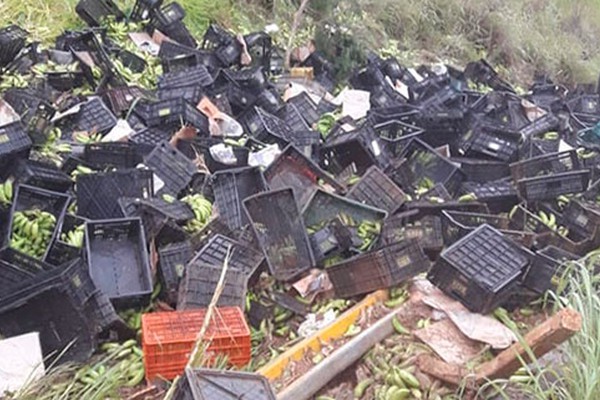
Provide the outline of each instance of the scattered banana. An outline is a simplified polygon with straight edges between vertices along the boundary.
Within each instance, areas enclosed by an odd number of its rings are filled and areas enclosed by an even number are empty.
[[[0,185],[0,206],[7,206],[11,204],[12,203],[13,191],[13,186],[12,181],[8,180],[6,182]]]
[[[14,213],[12,227],[12,233],[10,247],[34,258],[41,259],[44,255],[50,244],[56,223],[56,217],[50,213],[36,209],[31,210],[19,211]]]

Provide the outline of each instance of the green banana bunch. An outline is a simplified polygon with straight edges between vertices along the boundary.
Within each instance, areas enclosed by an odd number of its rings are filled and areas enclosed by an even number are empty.
[[[76,169],[72,171],[70,175],[72,179],[76,179],[77,176],[89,174],[95,173],[94,172],[91,168],[81,165],[77,165]]]
[[[102,138],[102,134],[97,133],[75,132],[73,136],[75,141],[82,144],[91,144],[100,142]]]
[[[194,195],[189,195],[181,199],[184,202],[188,204],[191,208],[195,216],[195,218],[191,220],[186,224],[184,228],[187,232],[192,233],[200,231],[208,222],[212,214],[212,203],[205,198],[199,194],[192,194]]]
[[[332,113],[324,113],[319,120],[316,125],[316,129],[320,132],[323,137],[327,137],[327,136],[335,124],[336,120],[336,116]]]
[[[13,220],[10,247],[34,258],[41,259],[45,253],[50,243],[56,224],[56,220],[55,216],[47,212],[36,209],[31,210],[19,211],[14,213]]]
[[[23,88],[28,86],[28,82],[26,78],[22,75],[16,73],[14,74],[4,74],[0,83],[0,89],[7,89],[15,87]]]
[[[357,227],[357,232],[358,236],[362,239],[362,244],[359,248],[359,250],[364,251],[368,250],[371,246],[380,233],[381,229],[381,224],[378,222],[368,221],[364,221]]]
[[[6,182],[0,185],[0,206],[7,206],[11,204],[12,203],[13,191],[13,186],[12,181],[8,180]]]
[[[83,247],[85,232],[84,228],[86,227],[82,224],[77,226],[71,231],[62,233],[60,238],[63,242],[68,244],[74,247],[81,248]]]

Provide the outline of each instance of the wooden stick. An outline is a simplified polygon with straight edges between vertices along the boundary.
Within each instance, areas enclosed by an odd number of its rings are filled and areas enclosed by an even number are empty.
[[[301,22],[303,14],[310,0],[303,0],[299,7],[294,16],[289,37],[284,60],[286,69],[290,69],[292,47],[295,36]]]
[[[530,363],[527,349],[520,344],[516,343],[499,354],[493,359],[480,365],[475,369],[474,373],[461,366],[448,364],[430,355],[420,355],[417,360],[417,365],[421,371],[447,383],[458,386],[466,379],[472,384],[479,385],[489,380],[509,377],[521,367],[521,358]],[[582,321],[581,315],[577,311],[567,308],[560,311],[533,329],[525,335],[524,341],[536,357],[540,357],[570,338],[581,329]]]

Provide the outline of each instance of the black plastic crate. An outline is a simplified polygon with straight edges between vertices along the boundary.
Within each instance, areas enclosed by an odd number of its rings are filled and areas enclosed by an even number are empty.
[[[411,139],[418,138],[422,136],[424,132],[423,128],[397,120],[390,120],[373,126],[376,135],[381,139],[384,144],[385,148],[392,156],[396,157],[401,155],[404,149]]]
[[[159,79],[158,83],[158,87],[160,90],[170,88],[183,87],[193,85],[198,85],[202,87],[208,87],[212,85],[215,80],[204,65],[197,65],[197,66],[180,71],[163,74]]]
[[[416,241],[403,241],[383,248],[379,250],[363,254],[330,267],[326,270],[335,292],[337,298],[347,298],[367,293],[397,285],[429,269],[429,261]]]
[[[141,118],[146,127],[151,127],[172,124],[181,124],[186,106],[186,101],[181,98],[173,98],[169,99],[156,101],[146,101],[146,100],[138,102],[134,108],[134,114]]]
[[[392,179],[401,186],[402,190],[414,192],[421,187],[427,187],[438,183],[442,184],[451,195],[455,194],[458,190],[462,181],[464,180],[464,175],[458,166],[457,166],[448,159],[440,155],[431,147],[418,139],[412,139],[401,156],[406,159],[392,172]]]
[[[353,200],[323,191],[319,188],[313,195],[302,211],[302,213],[306,227],[310,227],[317,226],[325,222],[331,221],[337,218],[342,214],[352,219],[357,227],[362,221],[379,222],[383,220],[387,217],[387,213],[383,210],[363,204]]]
[[[560,121],[557,116],[552,113],[553,112],[548,112],[543,116],[535,120],[529,124],[522,128],[518,131],[526,138],[533,138],[536,136],[541,135],[548,132],[556,130],[559,126]]]
[[[558,196],[566,194],[579,193],[586,191],[588,187],[590,174],[590,170],[575,171],[523,179],[517,182],[518,191],[520,196],[530,202],[556,198]]]
[[[274,190],[286,187],[291,187],[294,191],[298,204],[302,207],[307,203],[313,192],[319,188],[319,181],[322,181],[324,185],[327,185],[339,192],[343,192],[343,187],[333,178],[324,171],[315,163],[295,147],[289,144],[283,151],[269,166],[264,172],[265,179],[270,188]]]
[[[99,142],[85,145],[82,160],[89,166],[96,169],[109,169],[114,168],[121,169],[135,168],[142,162],[142,158],[136,146],[126,142]]]
[[[89,265],[90,274],[98,289],[108,296],[115,306],[124,307],[148,305],[153,288],[149,257],[143,227],[140,219],[135,218],[131,219],[117,219],[86,222],[86,255]]]
[[[182,310],[202,308],[204,309],[208,308],[218,284],[223,267],[224,268],[223,264],[206,264],[195,261],[191,261],[187,266],[179,287],[177,310]],[[228,306],[234,306],[244,309],[246,298],[248,276],[243,272],[229,266],[226,273],[222,292],[218,299],[217,306],[221,307]]]
[[[443,237],[445,245],[449,246],[476,229],[482,224],[486,224],[498,230],[507,237],[527,248],[533,247],[534,241],[534,233],[511,229],[510,219],[505,216],[457,211],[447,210],[442,212],[441,220]]]
[[[162,30],[169,38],[189,47],[196,47],[197,43],[194,37],[191,33],[183,21],[178,21],[162,28]]]
[[[160,192],[164,192],[177,195],[188,186],[198,169],[195,163],[167,142],[161,142],[144,160],[145,165],[152,169],[154,173],[162,183],[164,185],[156,185],[156,190]]]
[[[213,190],[216,205],[220,216],[230,229],[234,230],[240,228],[248,223],[248,219],[243,210],[242,203],[247,197],[266,190],[267,186],[261,170],[255,167],[248,167],[223,171],[213,174],[211,181],[211,186]]]
[[[222,234],[215,233],[199,251],[193,256],[193,261],[198,263],[212,265],[222,265],[229,254],[229,259],[228,266],[242,272],[249,278],[257,271],[264,259],[263,254],[256,249],[251,248],[242,243]]]
[[[539,177],[545,175],[556,174],[575,171],[583,169],[580,161],[575,150],[558,152],[550,154],[545,154],[514,163],[510,165],[512,176],[515,182],[527,178]]]
[[[486,125],[475,126],[460,138],[459,149],[460,154],[466,157],[484,158],[488,158],[505,162],[515,161],[518,156],[518,150],[522,140],[522,136],[520,133],[508,130],[501,127]]]
[[[7,174],[12,168],[13,163],[20,158],[27,158],[27,157],[32,146],[32,142],[25,130],[21,122],[13,122],[13,123],[6,125],[0,127],[0,176],[7,178]]]
[[[294,193],[291,188],[259,193],[244,200],[243,205],[268,264],[271,273],[276,280],[288,281],[296,277],[314,266],[314,257],[304,224],[302,216],[298,207]]]
[[[169,127],[158,126],[146,128],[133,134],[129,137],[129,141],[136,144],[139,148],[138,153],[143,153],[143,155],[150,154],[159,143],[170,140],[173,134],[178,129],[174,125],[169,128]]]
[[[133,169],[126,169],[103,173],[85,174],[77,177],[76,186],[77,205],[78,215],[91,219],[104,219],[119,218],[123,216],[121,209],[117,200],[122,197],[148,198],[154,193],[153,182],[153,174],[151,170]]]
[[[85,314],[58,281],[42,290],[22,298],[18,301],[9,302],[5,301],[0,301],[0,334],[5,337],[10,337],[34,331],[39,332],[43,356],[49,362],[65,363],[70,361],[77,362],[86,362],[92,354],[96,345],[95,333],[89,325]],[[61,357],[56,357],[59,353]]]
[[[271,143],[279,141],[286,141],[294,135],[293,131],[288,124],[276,116],[265,111],[259,107],[254,107],[240,117],[240,121],[246,128],[249,133],[254,139],[264,143]]]
[[[294,133],[294,138],[301,132],[310,131],[310,126],[305,120],[303,116],[296,106],[287,102],[286,104],[279,109],[276,114],[282,120],[291,128]],[[317,133],[317,143],[319,142],[321,137],[319,133]]]
[[[179,21],[183,20],[185,17],[185,12],[183,8],[178,2],[172,2],[155,9],[152,15],[153,19],[152,20],[153,23],[157,23],[161,27],[165,27]]]
[[[310,97],[307,92],[301,92],[301,93],[287,100],[287,102],[294,105],[307,123],[311,126],[319,121],[320,115],[317,110],[317,106],[314,102]]]
[[[82,104],[79,112],[76,118],[75,125],[75,130],[87,132],[108,133],[117,123],[117,119],[113,113],[109,110],[100,98],[93,98]]]
[[[12,61],[25,46],[28,33],[17,25],[10,25],[0,29],[0,67],[4,67]]]
[[[173,395],[173,400],[234,400],[244,398],[251,400],[276,400],[275,395],[267,379],[261,375],[245,372],[238,372],[222,370],[206,369],[186,369],[182,377],[178,382]]]
[[[390,215],[396,212],[404,203],[406,199],[406,194],[386,175],[376,166],[372,166],[351,189],[348,193],[347,197],[362,203],[384,210]]]
[[[27,159],[22,159],[18,161],[14,174],[16,182],[49,190],[59,192],[66,192],[72,188],[73,183],[70,176],[59,170],[55,166]]]
[[[268,80],[266,75],[262,67],[252,67],[250,68],[244,68],[239,70],[225,69],[222,72],[225,78],[233,82],[243,89],[258,90],[267,86]]]
[[[45,261],[50,264],[56,266],[60,266],[70,262],[82,256],[82,249],[72,246],[57,239],[56,238],[50,246],[47,257],[46,257]]]
[[[579,256],[575,255],[555,246],[548,246],[536,253],[538,256],[523,278],[523,286],[539,294],[542,294],[549,290],[556,290],[560,283],[562,277],[569,278],[564,276],[567,270],[569,262],[578,260]]]
[[[8,227],[4,245],[9,240],[12,234],[13,218],[16,212],[21,211],[36,209],[50,213],[56,218],[56,222],[49,246],[55,238],[59,230],[67,208],[71,200],[71,196],[63,193],[50,191],[29,185],[20,184],[15,187],[13,197],[13,202],[10,214],[10,220]],[[44,254],[42,260],[46,258],[49,250],[49,247]]]
[[[137,86],[126,86],[122,87],[111,88],[102,94],[106,104],[108,104],[115,115],[121,115],[125,113],[137,99],[146,97],[148,94],[145,90]]]
[[[162,0],[136,0],[132,10],[129,16],[129,19],[136,22],[149,20],[157,8],[159,8],[162,4]]]
[[[163,293],[166,301],[173,306],[177,304],[178,292],[179,284],[184,274],[186,266],[193,256],[191,244],[187,241],[182,242],[173,243],[163,247],[158,250],[159,258],[159,275]]]
[[[462,172],[464,173],[466,181],[475,182],[485,182],[499,180],[511,176],[510,168],[508,163],[497,161],[486,160],[467,158],[454,158],[453,156],[450,160],[459,164]]]
[[[600,95],[594,94],[582,94],[584,95],[577,96],[567,101],[567,106],[570,112],[574,113],[600,115]]]
[[[569,231],[583,238],[593,238],[600,225],[600,211],[598,208],[585,206],[586,204],[574,199],[572,199],[565,207],[561,220],[563,224],[569,228]]]
[[[162,89],[157,91],[158,99],[163,100],[176,99],[181,98],[190,103],[194,104],[198,104],[204,94],[204,92],[200,86],[196,85],[191,85],[189,86],[184,86],[172,88],[168,88]]]
[[[315,259],[318,265],[325,259],[342,254],[350,250],[353,245],[352,238],[353,234],[350,229],[344,226],[339,219],[335,219],[322,228],[314,232],[309,234],[309,238]]]
[[[80,0],[75,9],[76,12],[82,20],[86,22],[90,26],[100,26],[104,19],[110,17],[114,17],[117,21],[126,18],[124,14],[112,0]]]
[[[69,72],[47,72],[44,74],[49,85],[53,88],[57,90],[62,92],[66,92],[82,86],[84,85],[85,81],[85,74],[81,71],[71,71]]]
[[[407,240],[412,240],[417,241],[430,258],[435,259],[444,246],[444,239],[442,233],[442,225],[440,216],[429,215],[418,218],[416,210],[412,210],[391,216],[384,221],[380,237],[381,242],[384,246],[389,245]]]
[[[532,260],[532,253],[519,246],[506,237],[502,233],[488,225],[484,224],[455,243],[442,252],[439,258],[428,274],[428,279],[450,296],[458,300],[470,310],[477,313],[486,314],[492,311],[504,302],[519,283],[520,278],[529,266]]]
[[[478,202],[486,203],[492,213],[507,212],[515,205],[519,202],[517,191],[510,179],[504,179],[497,181],[490,181],[486,183],[468,182],[463,182],[462,187],[462,192],[466,194],[474,194]]]

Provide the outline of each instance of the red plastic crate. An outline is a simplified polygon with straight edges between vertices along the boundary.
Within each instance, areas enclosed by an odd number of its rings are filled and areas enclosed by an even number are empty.
[[[142,315],[142,342],[146,377],[148,381],[159,378],[170,380],[183,373],[197,336],[202,326],[206,311],[205,309],[181,311],[149,313]],[[236,366],[245,366],[251,359],[251,350],[250,331],[242,311],[239,307],[220,307],[215,309],[210,323],[205,335],[205,340],[210,342],[207,350],[213,356],[208,359],[213,359],[219,354],[227,355],[230,363]]]

